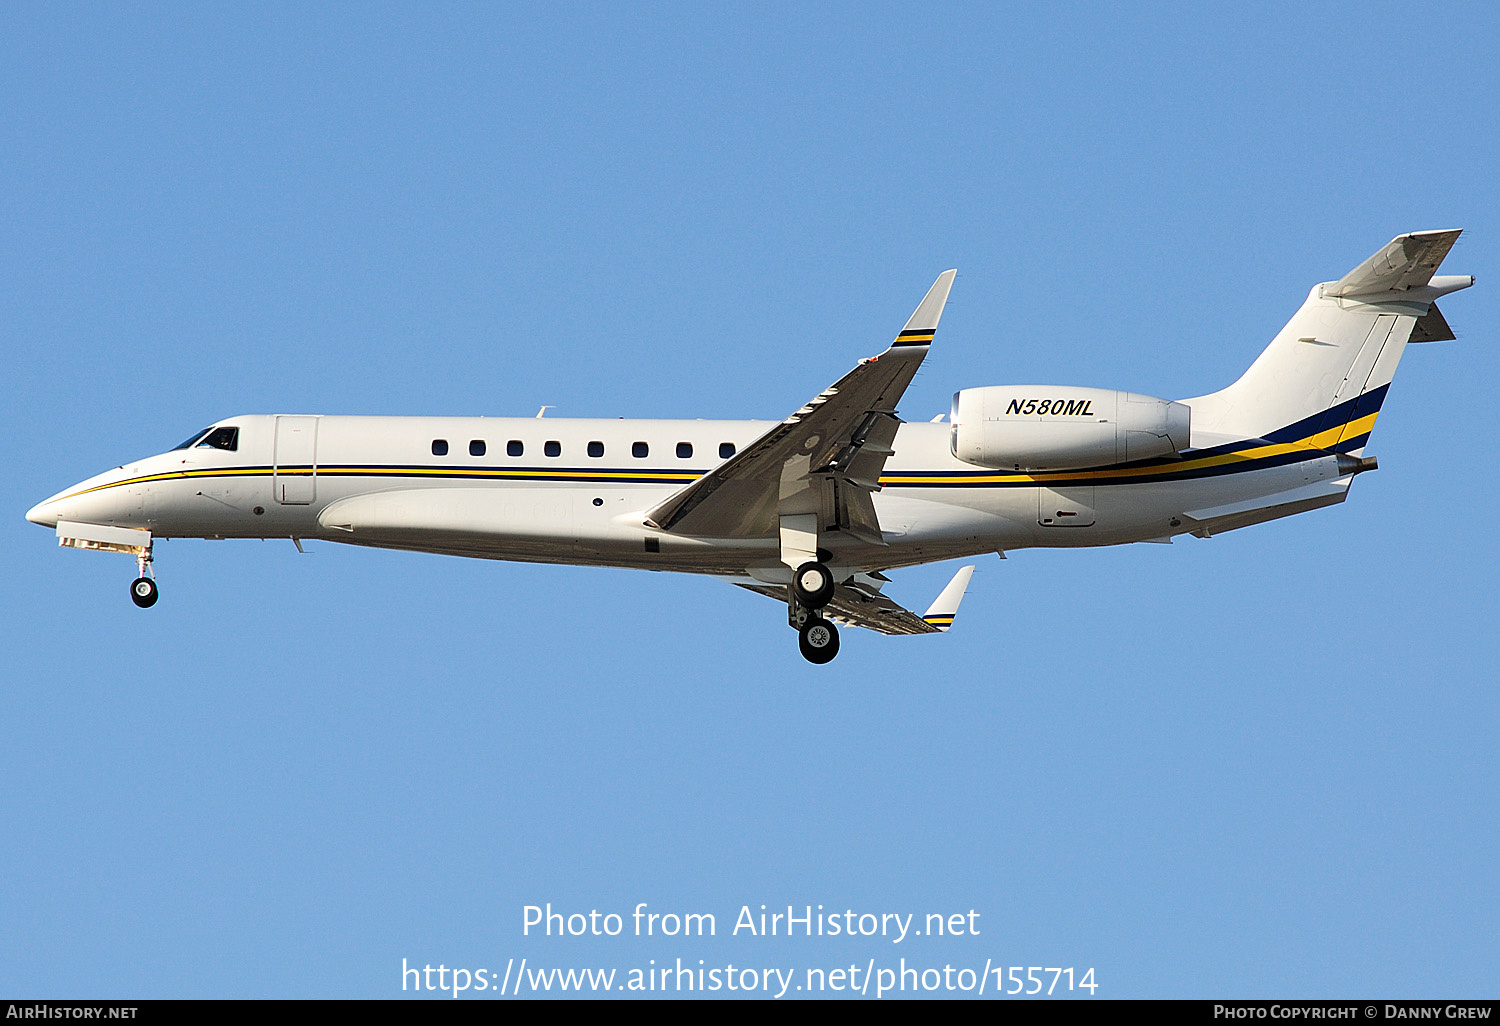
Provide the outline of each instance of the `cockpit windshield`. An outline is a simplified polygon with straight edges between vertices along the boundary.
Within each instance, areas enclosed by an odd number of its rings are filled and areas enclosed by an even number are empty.
[[[196,448],[214,448],[229,451],[237,450],[238,432],[238,427],[226,426],[216,428],[210,432],[197,443]]]
[[[213,427],[202,429],[175,447],[173,451],[194,448],[213,448],[228,451],[237,451],[239,427],[226,426],[224,427]]]
[[[173,447],[172,451],[183,450],[190,448],[207,434],[212,428],[201,429],[181,443]]]

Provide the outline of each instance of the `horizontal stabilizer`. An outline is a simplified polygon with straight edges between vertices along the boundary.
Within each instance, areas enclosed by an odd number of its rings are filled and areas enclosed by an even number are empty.
[[[1427,313],[1416,321],[1412,334],[1409,341],[1415,343],[1454,340],[1456,337],[1437,305],[1433,304]]]
[[[975,569],[975,565],[966,565],[959,570],[922,617],[925,622],[941,631],[947,631],[952,625],[957,612]]]
[[[1427,285],[1460,234],[1462,230],[1437,230],[1411,233],[1397,237],[1385,247],[1332,285],[1324,288],[1324,297],[1348,297],[1393,291],[1405,291]]]

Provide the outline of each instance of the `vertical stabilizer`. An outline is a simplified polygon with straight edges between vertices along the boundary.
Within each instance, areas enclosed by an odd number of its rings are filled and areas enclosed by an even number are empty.
[[[1295,442],[1359,455],[1408,341],[1435,337],[1434,325],[1448,326],[1434,305],[1436,298],[1474,283],[1469,276],[1433,276],[1460,233],[1458,229],[1401,235],[1338,281],[1315,286],[1300,309],[1240,379],[1223,391],[1182,401],[1191,406],[1195,447],[1228,436]]]

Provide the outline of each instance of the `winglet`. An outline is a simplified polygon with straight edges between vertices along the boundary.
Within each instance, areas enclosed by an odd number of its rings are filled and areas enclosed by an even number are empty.
[[[922,617],[923,621],[940,631],[946,632],[952,625],[975,568],[974,564],[959,568],[959,570]]]
[[[952,269],[942,273],[935,282],[892,344],[891,349],[930,345],[947,301],[957,270]]]

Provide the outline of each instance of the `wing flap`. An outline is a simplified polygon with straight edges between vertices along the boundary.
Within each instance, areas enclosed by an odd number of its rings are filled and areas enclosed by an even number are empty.
[[[909,635],[935,633],[945,629],[928,623],[911,611],[906,609],[880,593],[863,587],[842,584],[835,588],[835,594],[823,611],[826,617],[841,626],[858,626],[888,635]],[[738,579],[733,582],[738,586],[779,601],[786,601],[786,587],[770,585],[748,579]]]
[[[960,569],[924,615],[919,616],[883,594],[879,586],[887,580],[880,574],[860,574],[836,586],[834,595],[823,611],[824,616],[842,626],[858,626],[888,635],[910,635],[946,632],[951,626],[975,568],[969,565]],[[786,587],[746,578],[733,578],[732,583],[779,601],[786,601]]]

